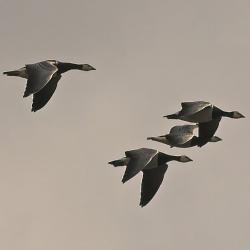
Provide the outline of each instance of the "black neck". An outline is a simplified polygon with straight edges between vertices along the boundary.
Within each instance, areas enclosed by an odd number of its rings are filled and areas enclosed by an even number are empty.
[[[233,112],[230,112],[224,111],[214,106],[213,109],[213,118],[216,118],[224,116],[225,117],[231,117],[233,116]]]
[[[158,164],[161,165],[166,163],[167,162],[175,160],[175,161],[179,161],[179,156],[168,155],[163,153],[159,152],[158,159]]]
[[[210,138],[206,138],[206,137],[204,138],[195,136],[192,138],[192,142],[191,145],[194,146],[198,146],[200,147],[204,145],[208,142],[209,142]]]
[[[57,66],[58,68],[58,73],[60,73],[61,74],[73,69],[81,70],[82,69],[82,65],[81,64],[67,63],[59,62]]]
[[[231,117],[232,119],[233,115],[233,112],[230,112],[222,111],[222,116],[227,117]]]

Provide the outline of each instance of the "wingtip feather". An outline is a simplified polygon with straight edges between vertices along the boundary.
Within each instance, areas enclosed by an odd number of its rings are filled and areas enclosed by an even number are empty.
[[[140,201],[140,204],[139,204],[141,208],[145,207],[149,202],[146,202]]]
[[[127,181],[124,177],[122,180],[123,185],[126,181],[127,183]]]

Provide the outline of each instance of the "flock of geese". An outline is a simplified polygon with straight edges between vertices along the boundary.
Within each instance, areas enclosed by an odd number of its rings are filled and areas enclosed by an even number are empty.
[[[186,148],[196,146],[202,147],[209,142],[217,142],[222,140],[220,138],[214,135],[218,127],[222,117],[228,117],[236,119],[245,117],[237,111],[227,112],[222,110],[208,102],[200,101],[194,102],[185,102],[181,103],[182,109],[174,114],[163,116],[169,119],[178,119],[196,124],[191,125],[175,126],[170,130],[169,134],[153,137],[148,137],[147,139],[166,144],[172,147]],[[116,167],[119,166],[127,166],[122,181],[123,183],[133,177],[142,170],[143,175],[141,185],[141,193],[140,206],[144,206],[148,204],[157,192],[163,180],[166,171],[168,167],[167,162],[171,161],[188,162],[193,160],[184,155],[178,156],[168,155],[153,149],[144,148],[128,151],[125,152],[125,157],[121,159],[109,162],[111,164]],[[198,127],[198,136],[194,136],[194,130]]]
[[[186,148],[196,146],[201,147],[210,142],[218,142],[222,139],[214,135],[221,121],[222,117],[227,117],[237,119],[245,117],[237,111],[228,112],[223,110],[208,102],[202,101],[196,101],[194,102],[185,102],[181,103],[182,109],[176,113],[164,116],[169,119],[177,119],[193,123],[192,125],[174,126],[169,133],[164,135],[153,137],[148,137],[147,139],[166,144],[172,147]],[[150,202],[157,192],[164,178],[165,173],[168,167],[167,163],[171,161],[186,162],[193,160],[184,155],[179,156],[169,155],[150,148],[142,148],[134,150],[126,151],[123,158],[108,162],[115,167],[122,166],[127,166],[122,180],[123,184],[142,171],[143,175],[141,185],[141,193],[140,206],[145,206]],[[27,97],[33,95],[32,111],[34,112],[39,110],[45,106],[51,98],[55,91],[62,74],[72,69],[87,71],[95,70],[95,68],[88,64],[78,64],[61,62],[54,60],[48,60],[32,64],[28,64],[17,70],[4,72],[5,75],[21,77],[27,79],[27,85],[23,97]],[[194,129],[198,129],[198,136],[194,135]]]

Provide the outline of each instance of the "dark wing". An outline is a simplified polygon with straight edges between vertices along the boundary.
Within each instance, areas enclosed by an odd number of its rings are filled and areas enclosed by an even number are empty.
[[[200,101],[196,101],[198,102],[185,102],[181,103],[182,109],[179,114],[181,116],[188,116],[193,115],[203,110],[208,107],[213,107],[211,106],[213,105],[208,102]]]
[[[144,148],[143,148],[135,150],[127,151],[126,150],[125,155],[130,159],[125,171],[122,181],[124,183],[133,177],[143,169],[152,159],[158,152],[157,150],[150,149]]]
[[[211,139],[214,135],[218,127],[221,120],[221,117],[214,119],[211,121],[203,123],[199,123],[199,138],[198,136],[199,143],[198,141],[198,146],[201,147],[211,140]]]
[[[197,107],[197,108],[206,106],[210,106],[211,104],[209,102],[203,101],[197,101],[193,102],[182,102],[181,104],[182,108],[190,108]]]
[[[62,75],[57,75],[51,79],[44,88],[43,88],[38,92],[33,95],[33,98],[32,111],[35,112],[45,106],[48,102],[52,96],[56,89],[58,81],[60,80],[61,76]]]
[[[48,61],[44,61],[34,64],[30,64],[26,65],[26,69],[28,77],[27,85],[24,93],[24,97],[26,97],[39,91],[50,81],[56,71],[58,70],[56,66],[51,63],[53,62]]]
[[[141,186],[141,195],[140,206],[142,206],[142,207],[149,203],[154,196],[158,190],[164,178],[165,173],[168,167],[169,166],[165,164],[156,168],[147,170],[143,170],[143,176]]]

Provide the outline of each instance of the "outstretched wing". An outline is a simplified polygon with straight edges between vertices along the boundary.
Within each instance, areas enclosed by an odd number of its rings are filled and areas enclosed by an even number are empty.
[[[154,196],[158,190],[164,178],[165,173],[168,167],[169,166],[165,164],[160,166],[159,167],[147,170],[143,170],[143,176],[141,186],[141,193],[140,206],[142,206],[142,207],[149,203]]]
[[[182,134],[191,133],[193,134],[194,129],[198,128],[198,125],[183,125],[181,126],[175,126],[171,128],[170,133],[171,134]]]
[[[175,135],[169,134],[167,137],[168,141],[169,139],[170,144],[173,148],[175,146],[177,147],[182,145],[188,142],[192,139],[194,135],[189,133],[180,135]]]
[[[145,148],[142,148],[140,149],[128,151],[125,152],[125,155],[130,158],[129,162],[126,168],[122,181],[124,183],[133,177],[143,169],[152,159],[158,152],[157,150]]]
[[[56,66],[50,61],[44,61],[34,64],[30,64],[26,65],[26,69],[28,77],[27,85],[24,93],[24,97],[26,97],[39,91],[50,81],[54,74],[58,70]]]
[[[217,118],[212,120],[213,121],[203,123],[199,123],[199,139],[198,146],[200,147],[204,145],[211,140],[211,139],[214,135],[218,127],[221,120],[221,117]]]
[[[198,102],[185,102],[181,103],[182,109],[179,114],[181,116],[188,116],[193,115],[203,110],[208,107],[212,107],[212,104],[208,102],[200,101],[196,101]]]
[[[55,91],[57,86],[57,84],[61,77],[61,75],[56,75],[48,82],[44,88],[43,88],[38,92],[33,95],[33,98],[32,111],[35,112],[45,106],[51,98]]]
[[[170,134],[167,136],[169,140],[173,145],[181,145],[186,143],[192,139],[194,135],[193,134],[194,129],[195,129],[199,126],[197,125],[184,125],[182,126],[177,126],[173,127],[170,131]]]

